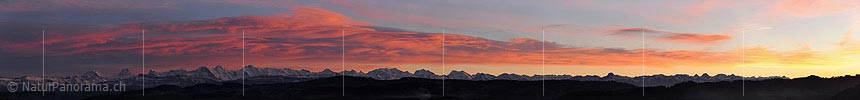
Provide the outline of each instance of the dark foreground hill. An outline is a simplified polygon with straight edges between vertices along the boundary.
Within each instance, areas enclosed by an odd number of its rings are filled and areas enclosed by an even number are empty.
[[[857,86],[860,81],[860,77],[854,76],[848,76],[833,78],[822,78],[811,76],[811,77],[792,79],[776,79],[761,81],[746,81],[744,85],[741,81],[725,82],[703,83],[695,83],[689,82],[670,87],[649,87],[645,88],[645,96],[642,96],[642,89],[627,89],[615,91],[598,91],[566,94],[554,99],[563,100],[581,99],[586,100],[860,100],[860,87]]]
[[[335,77],[306,81],[290,83],[258,84],[245,86],[245,96],[242,96],[242,85],[234,83],[210,84],[202,84],[185,87],[166,85],[146,89],[146,96],[142,96],[142,91],[136,90],[122,92],[95,94],[90,93],[66,94],[49,93],[47,97],[41,97],[39,93],[0,93],[0,100],[7,99],[76,99],[99,100],[147,100],[200,99],[233,100],[237,99],[256,100],[394,100],[537,100],[541,99],[550,100],[860,100],[860,76],[845,76],[844,77],[828,78],[811,77],[792,79],[775,79],[760,81],[741,81],[702,83],[686,82],[670,87],[646,87],[643,94],[643,88],[624,83],[605,81],[591,81],[551,80],[545,81],[545,92],[542,92],[541,81],[524,81],[502,80],[485,81],[445,80],[445,89],[443,97],[442,80],[413,78],[405,78],[397,80],[375,80],[370,78],[344,77],[345,85],[340,77]],[[341,85],[345,87],[342,92]]]
[[[246,91],[243,97],[240,84],[224,84],[220,85],[204,84],[181,88],[176,86],[161,86],[148,89],[145,97],[141,96],[141,91],[131,91],[124,93],[91,97],[85,99],[98,100],[116,100],[143,99],[147,100],[178,99],[248,99],[257,100],[262,99],[295,100],[332,99],[341,100],[370,100],[413,99],[417,100],[428,99],[488,99],[503,100],[507,99],[520,100],[527,100],[539,98],[544,98],[541,94],[541,81],[512,81],[508,80],[484,81],[446,80],[445,96],[442,96],[442,80],[411,78],[405,78],[398,80],[376,80],[368,78],[348,77],[345,78],[346,85],[341,83],[342,81],[341,77],[334,77],[330,78],[285,84],[271,84],[249,85],[245,87]],[[551,98],[569,93],[587,91],[610,91],[633,88],[637,87],[624,83],[601,81],[546,81],[546,86],[552,88],[547,88],[546,98]],[[341,88],[342,84],[346,87],[343,92]]]

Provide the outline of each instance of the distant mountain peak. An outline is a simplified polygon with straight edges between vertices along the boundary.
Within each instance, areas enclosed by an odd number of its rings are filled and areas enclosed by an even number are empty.
[[[530,77],[525,75],[520,75],[512,73],[502,73],[504,74],[500,74],[497,78],[503,80],[529,80]]]
[[[92,78],[100,78],[104,76],[100,73],[94,70],[90,70],[92,71],[85,72],[85,73],[81,75],[81,77]]]
[[[321,72],[329,73],[329,72],[333,73],[335,72],[329,69],[325,69],[322,71]]]
[[[365,77],[365,73],[363,72],[358,71],[354,70],[349,70],[347,71],[342,71],[341,74],[344,75],[350,76],[361,77]]]
[[[223,68],[223,67],[219,65],[213,68],[215,69],[212,70],[219,71],[223,71],[227,70]]]
[[[211,72],[210,69],[205,66],[201,66],[201,67],[196,68],[198,69],[192,70],[195,71],[210,72]]]
[[[447,78],[450,79],[469,80],[473,78],[473,76],[464,71],[460,71],[452,70],[448,75],[447,73]]]
[[[125,68],[123,69],[118,73],[117,74],[116,76],[112,76],[112,78],[120,79],[123,78],[133,77],[134,75],[131,74],[129,70],[130,69]]]
[[[329,69],[323,69],[325,70],[318,72],[320,73],[316,73],[316,75],[323,76],[334,76],[338,75],[338,73],[333,71]]]
[[[424,69],[420,69],[415,71],[416,74],[420,72],[421,73],[426,73],[435,75],[436,74],[428,70]]]
[[[454,70],[450,71],[450,73],[467,73],[467,72],[460,70]]]
[[[252,65],[248,65],[244,67],[247,68],[256,69],[258,68]]]
[[[413,75],[415,77],[420,78],[437,79],[441,77],[432,72],[428,70],[424,69],[419,69],[421,70],[416,70]]]
[[[151,69],[148,71],[148,74],[152,73],[156,73],[157,72]]]
[[[121,70],[117,75],[118,76],[132,75],[129,70],[128,68],[125,68]]]
[[[367,75],[368,77],[376,79],[385,80],[390,80],[399,79],[403,77],[413,77],[411,76],[413,75],[408,72],[402,71],[396,68],[380,68],[368,72]]]
[[[806,78],[818,79],[822,78],[816,75],[811,75],[804,78]]]
[[[475,80],[483,81],[490,80],[495,80],[496,78],[497,77],[489,74],[483,73],[476,73],[473,77],[472,79]]]

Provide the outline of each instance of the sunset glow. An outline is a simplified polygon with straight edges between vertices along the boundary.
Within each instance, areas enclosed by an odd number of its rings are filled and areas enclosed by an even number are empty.
[[[96,70],[110,73],[128,67],[132,73],[140,73],[141,39],[146,38],[147,68],[162,71],[179,68],[192,69],[202,66],[222,65],[228,69],[241,69],[242,30],[245,34],[247,63],[258,67],[304,69],[319,71],[323,69],[368,71],[377,68],[391,67],[409,70],[426,69],[445,75],[453,69],[494,74],[513,73],[530,75],[539,74],[599,75],[611,73],[631,76],[661,74],[711,74],[722,73],[749,76],[785,76],[794,78],[815,75],[827,77],[860,74],[860,22],[860,2],[848,0],[799,0],[731,2],[720,0],[682,1],[649,1],[559,0],[537,1],[497,0],[453,1],[343,0],[300,1],[260,0],[237,1],[231,0],[201,0],[145,2],[121,0],[109,1],[66,0],[60,1],[0,1],[0,56],[0,71],[12,76],[41,74],[40,68],[42,44],[40,32],[46,29],[46,71],[59,75]],[[441,70],[443,41],[445,45],[445,70]],[[347,68],[340,69],[342,51]],[[541,40],[541,30],[546,31],[546,40]],[[541,71],[542,60],[546,65],[546,74]],[[142,29],[147,32],[146,37],[140,37]],[[345,46],[341,52],[342,40]]]

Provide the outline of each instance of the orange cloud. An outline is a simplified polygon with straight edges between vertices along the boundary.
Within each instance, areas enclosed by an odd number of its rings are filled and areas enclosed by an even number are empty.
[[[621,28],[610,31],[612,35],[631,36],[639,36],[643,32],[647,33],[647,36],[652,37],[658,40],[670,42],[675,42],[691,44],[708,45],[721,41],[732,39],[732,37],[727,35],[710,35],[693,33],[677,32],[662,31],[658,30],[643,28]]]
[[[711,44],[715,42],[720,41],[731,39],[731,37],[726,35],[704,35],[689,33],[667,33],[672,35],[669,36],[664,38],[660,38],[666,41],[673,41],[684,42],[688,42],[696,44],[701,44],[705,45],[707,44]]]

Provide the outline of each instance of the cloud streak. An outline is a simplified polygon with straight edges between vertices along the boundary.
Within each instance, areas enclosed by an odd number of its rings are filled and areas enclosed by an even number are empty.
[[[623,36],[627,37],[638,36],[643,32],[644,32],[650,37],[657,40],[669,42],[673,42],[689,44],[706,45],[714,44],[718,42],[732,39],[732,37],[727,35],[717,35],[701,34],[695,33],[677,32],[663,31],[645,28],[620,28],[609,31],[613,35]]]

